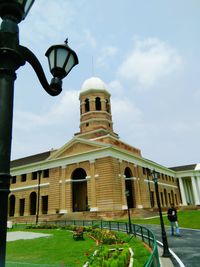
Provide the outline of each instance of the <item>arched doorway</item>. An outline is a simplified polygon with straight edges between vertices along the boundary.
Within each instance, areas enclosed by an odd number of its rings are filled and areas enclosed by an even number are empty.
[[[14,216],[15,212],[15,196],[13,195],[11,195],[9,201],[9,216]]]
[[[129,208],[134,208],[136,207],[135,202],[135,195],[134,182],[131,178],[133,177],[131,169],[128,167],[126,167],[124,172],[125,178],[125,189],[127,193],[128,191],[127,200],[127,204]]]
[[[80,168],[78,168],[73,171],[71,179],[72,179],[72,206],[73,212],[80,211],[86,211],[88,207],[87,187],[87,183],[86,178],[87,175],[84,169]]]
[[[30,215],[36,215],[36,210],[37,196],[36,192],[32,192],[30,195]]]

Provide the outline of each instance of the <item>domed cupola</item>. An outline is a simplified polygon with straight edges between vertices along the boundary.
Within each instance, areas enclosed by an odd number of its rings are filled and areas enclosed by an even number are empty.
[[[98,137],[104,135],[108,133],[117,137],[117,136],[113,131],[113,125],[111,111],[110,97],[110,93],[107,91],[107,87],[105,83],[101,79],[97,77],[91,77],[84,82],[81,89],[79,98],[80,100],[80,134],[82,135],[86,134],[88,138]]]

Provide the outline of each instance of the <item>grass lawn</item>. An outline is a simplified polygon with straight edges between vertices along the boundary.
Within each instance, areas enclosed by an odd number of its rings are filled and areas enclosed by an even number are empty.
[[[192,210],[190,211],[178,211],[178,217],[179,225],[182,229],[183,228],[200,229],[200,210]],[[150,219],[141,219],[132,217],[132,223],[139,224],[160,224],[160,222],[159,215],[158,217]],[[167,217],[166,213],[163,213],[163,217],[165,225],[170,225],[168,220]]]
[[[73,240],[72,233],[68,231],[60,230],[38,230],[33,232],[47,233],[52,235],[49,237],[38,238],[29,240],[20,240],[9,242],[7,244],[7,261],[20,262],[34,263],[41,264],[56,264],[59,266],[69,266],[67,267],[76,266],[82,266],[87,260],[86,253],[90,251],[94,251],[96,247],[95,242],[91,239],[85,236],[85,240],[81,241],[77,241]]]
[[[7,242],[7,253],[6,258],[7,262],[31,263],[32,264],[49,264],[66,267],[82,266],[88,259],[88,255],[92,255],[95,250],[98,249],[94,240],[90,238],[84,233],[84,240],[77,241],[73,240],[72,234],[73,233],[65,230],[54,229],[42,230],[36,229],[38,230],[28,230],[34,232],[51,234],[51,237],[45,237],[28,240],[19,240],[15,241]],[[145,262],[147,261],[150,254],[148,250],[144,247],[141,241],[135,238],[130,241],[130,245],[133,249],[135,254],[135,267],[139,267],[144,266]],[[129,236],[126,235],[126,236],[129,241]]]

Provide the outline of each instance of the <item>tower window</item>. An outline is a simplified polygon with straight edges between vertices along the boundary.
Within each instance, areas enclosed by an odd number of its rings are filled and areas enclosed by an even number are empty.
[[[106,101],[106,110],[109,114],[110,112],[110,104],[107,98]]]
[[[100,97],[96,97],[95,101],[96,109],[97,110],[101,110],[101,101]]]
[[[85,110],[86,112],[90,111],[89,99],[86,99],[85,102]]]

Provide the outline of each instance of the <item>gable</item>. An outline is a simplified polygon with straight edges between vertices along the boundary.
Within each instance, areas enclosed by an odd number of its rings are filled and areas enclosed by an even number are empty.
[[[92,141],[77,139],[79,140],[73,140],[65,145],[59,149],[48,158],[48,160],[51,159],[55,159],[62,158],[70,156],[74,156],[80,154],[81,154],[92,151],[101,149],[105,147],[105,145],[97,144],[96,142]]]

